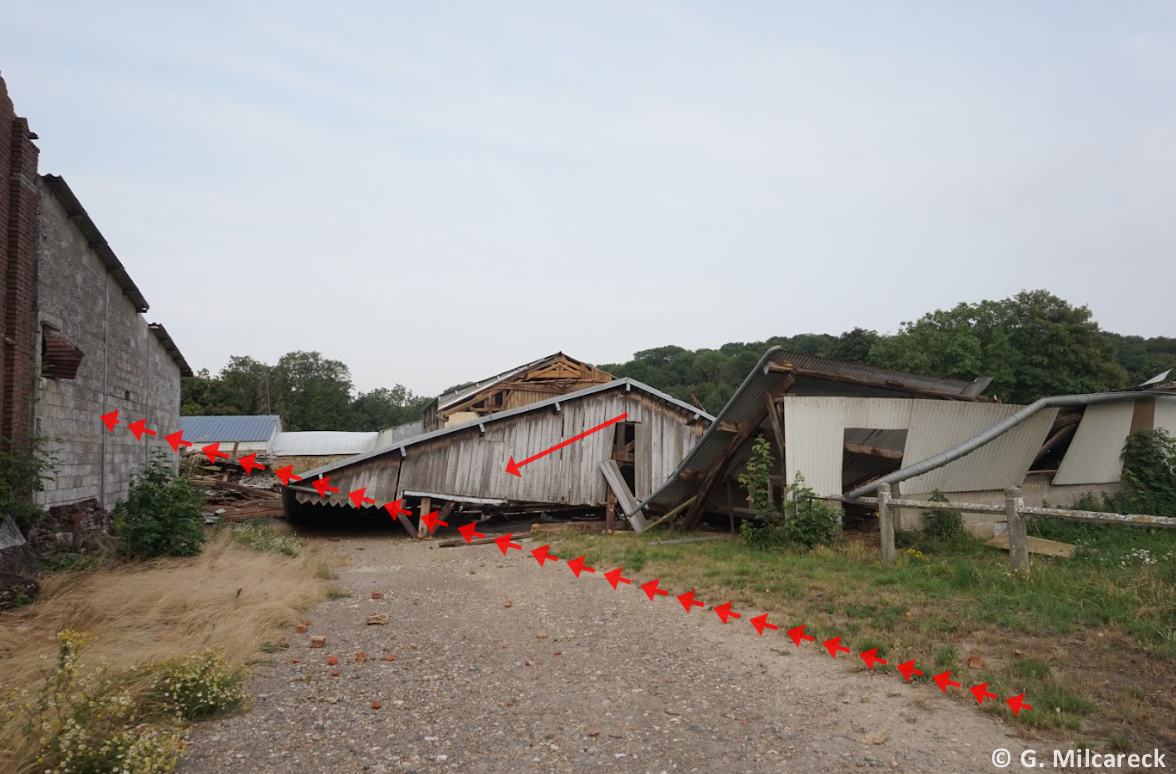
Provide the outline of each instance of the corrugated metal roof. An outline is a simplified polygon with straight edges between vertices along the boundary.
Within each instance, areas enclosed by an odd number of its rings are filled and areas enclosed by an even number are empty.
[[[275,415],[256,415],[252,416],[181,416],[182,439],[195,443],[232,442],[268,442],[276,431],[281,432],[280,416]]]
[[[278,456],[317,456],[357,454],[373,449],[381,433],[375,432],[309,431],[300,432],[280,432],[276,434],[272,446],[272,453]]]
[[[762,415],[766,392],[780,393],[786,380],[793,379],[787,394],[802,396],[861,397],[905,397],[932,396],[962,400],[975,400],[991,380],[985,377],[969,382],[961,380],[917,375],[859,363],[852,363],[787,351],[775,346],[766,352],[719,414],[717,419],[674,472],[641,506],[655,505],[664,508],[674,507],[692,495],[696,484],[680,478],[684,470],[708,471],[721,460],[732,436],[720,430],[720,423],[742,424]],[[761,429],[767,438],[772,434],[768,420],[761,420]]]
[[[373,448],[390,445],[398,441],[402,441],[423,434],[423,423],[420,419],[412,422],[402,424],[380,431]]]
[[[571,393],[517,408],[495,413],[476,420],[440,429],[411,438],[385,445],[350,459],[319,467],[301,474],[305,482],[347,466],[375,457],[402,449],[472,427],[489,424],[516,416],[540,410],[609,390],[630,390],[635,389],[677,406],[689,414],[713,422],[715,418],[691,405],[633,379],[625,378],[596,385]]]
[[[1055,485],[1112,483],[1120,481],[1123,465],[1122,450],[1130,429],[1135,401],[1126,400],[1114,403],[1107,403],[1088,406],[1053,481]]]

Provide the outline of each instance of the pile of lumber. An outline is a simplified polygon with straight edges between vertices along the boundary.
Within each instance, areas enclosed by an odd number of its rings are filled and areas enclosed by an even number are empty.
[[[205,501],[211,513],[223,520],[237,520],[268,517],[282,517],[283,509],[280,493],[210,476],[198,476],[193,479],[193,483],[196,487],[205,491]]]

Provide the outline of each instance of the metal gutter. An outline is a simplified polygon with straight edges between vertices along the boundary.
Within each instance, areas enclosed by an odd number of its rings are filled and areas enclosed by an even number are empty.
[[[953,447],[912,465],[903,468],[845,494],[844,499],[851,500],[872,494],[883,484],[894,484],[926,473],[948,464],[983,446],[1017,426],[1042,409],[1057,407],[1082,406],[1136,399],[1147,396],[1146,392],[1133,391],[1056,396],[1039,399],[987,430]]]

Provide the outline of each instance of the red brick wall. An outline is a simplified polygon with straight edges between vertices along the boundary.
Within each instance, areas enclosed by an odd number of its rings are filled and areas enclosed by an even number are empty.
[[[33,145],[26,119],[17,117],[5,83],[0,76],[0,301],[0,326],[3,336],[0,340],[0,448],[6,448],[27,434],[31,427],[36,337],[35,312],[35,243],[37,224],[37,200],[36,181],[39,150]]]

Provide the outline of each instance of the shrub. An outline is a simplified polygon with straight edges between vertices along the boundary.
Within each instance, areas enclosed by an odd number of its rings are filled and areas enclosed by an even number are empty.
[[[1123,450],[1123,490],[1116,499],[1124,506],[1123,511],[1152,515],[1176,517],[1176,440],[1163,429],[1140,431],[1128,437]]]
[[[933,509],[925,513],[925,532],[932,538],[946,542],[956,541],[965,536],[967,532],[961,511],[947,509]],[[937,489],[930,498],[930,502],[950,502],[945,494]]]
[[[841,531],[841,515],[840,510],[815,499],[815,494],[811,488],[805,487],[803,476],[797,471],[794,483],[787,488],[786,499],[786,512],[783,530],[785,538],[788,542],[809,548],[832,543]]]
[[[55,457],[44,449],[44,438],[34,436],[27,441],[9,450],[0,450],[0,517],[7,515],[12,516],[18,527],[26,534],[42,511],[33,501],[34,494],[44,490],[45,482],[51,480],[56,461]]]
[[[761,436],[754,442],[745,472],[739,475],[738,480],[748,493],[748,500],[759,519],[758,524],[745,519],[740,526],[741,537],[750,545],[764,548],[786,544],[792,544],[808,548],[832,543],[841,529],[840,511],[815,499],[815,492],[804,485],[804,477],[798,472],[793,483],[785,489],[785,505],[782,512],[777,506],[772,495],[770,474],[774,464],[769,442]]]
[[[274,552],[293,557],[298,556],[301,551],[302,545],[296,536],[280,533],[268,524],[253,524],[234,529],[232,534],[235,541],[261,552]]]
[[[212,649],[164,662],[159,668],[159,675],[152,693],[182,718],[189,720],[203,719],[236,711],[244,706],[248,695],[243,684],[247,676],[244,669],[230,667],[221,653]]]
[[[66,630],[58,633],[58,655],[55,667],[38,693],[25,689],[8,693],[0,699],[0,722],[20,722],[20,731],[35,751],[32,756],[36,771],[48,774],[95,774],[99,772],[133,772],[137,774],[164,774],[175,770],[183,745],[180,729],[145,722],[141,705],[133,698],[127,678],[111,673],[104,664],[83,677],[78,674],[79,655],[90,640],[84,633]]]
[[[205,539],[202,521],[200,497],[187,480],[176,476],[163,455],[158,455],[136,475],[128,499],[118,504],[115,511],[114,533],[119,541],[120,550],[127,556],[140,559],[164,556],[191,556],[199,554]]]

